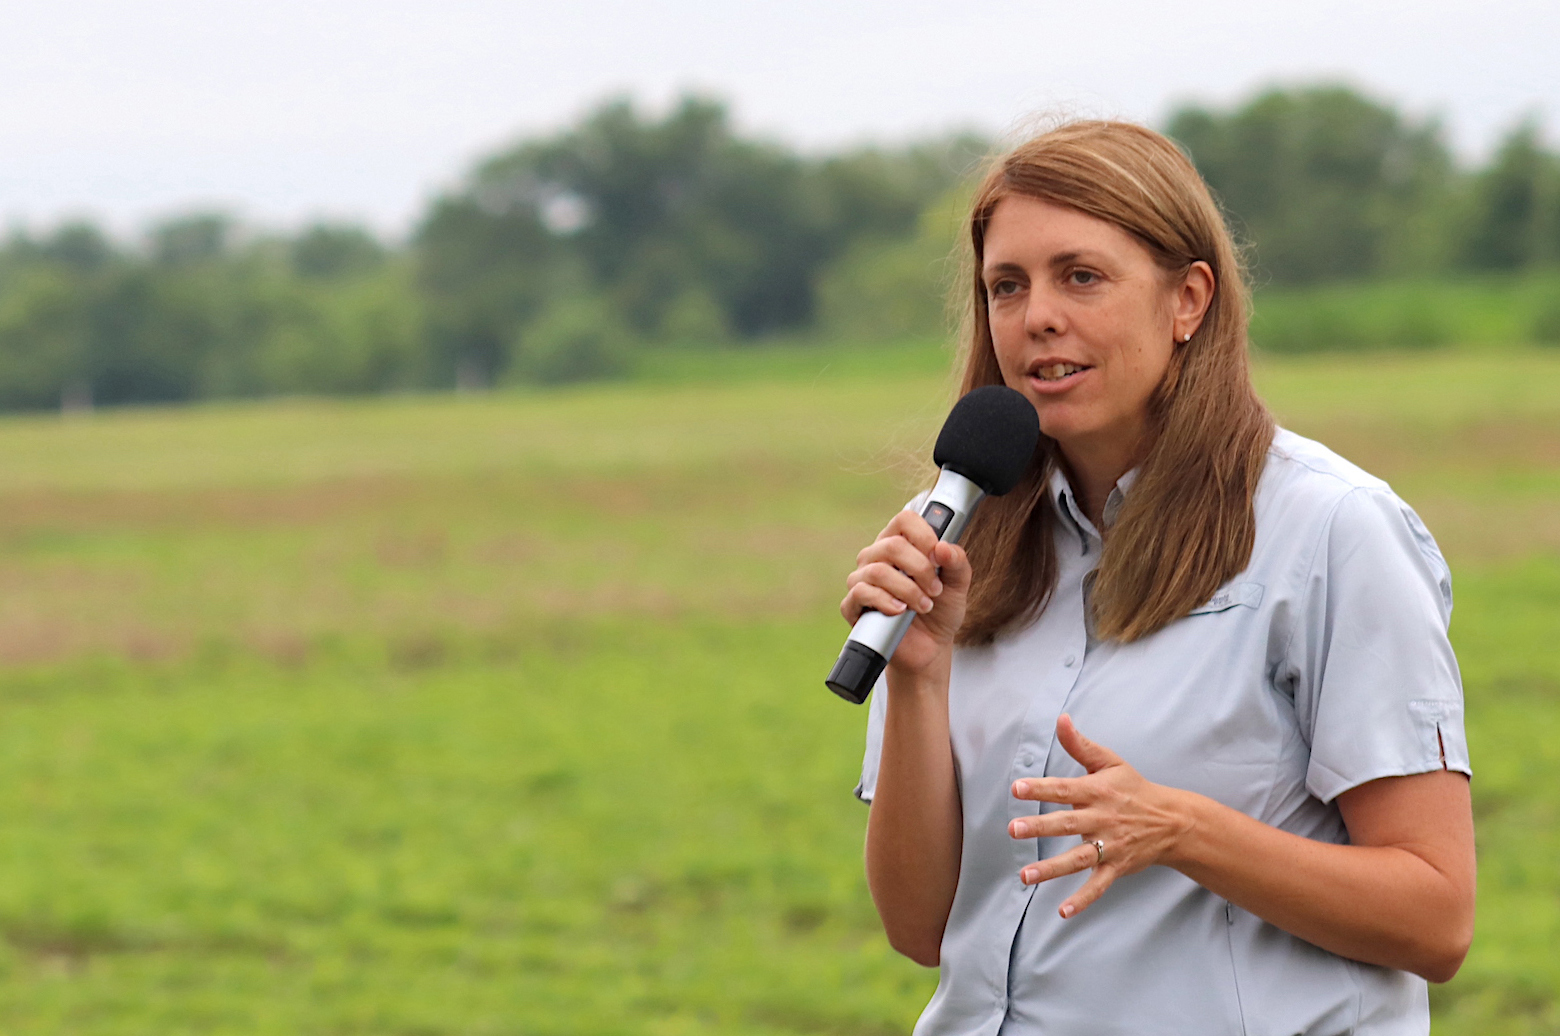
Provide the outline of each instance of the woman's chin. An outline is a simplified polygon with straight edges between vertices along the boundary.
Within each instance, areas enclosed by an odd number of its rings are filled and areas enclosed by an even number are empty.
[[[1097,436],[1100,430],[1098,426],[1099,422],[1088,420],[1087,415],[1071,412],[1072,408],[1060,406],[1039,407],[1041,430],[1044,435],[1055,441],[1065,449],[1068,443],[1086,440]]]

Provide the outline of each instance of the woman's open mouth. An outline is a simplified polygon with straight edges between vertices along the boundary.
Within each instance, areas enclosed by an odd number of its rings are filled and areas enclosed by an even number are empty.
[[[1030,376],[1044,383],[1051,384],[1061,384],[1092,368],[1085,365],[1061,362],[1038,365],[1030,369]]]

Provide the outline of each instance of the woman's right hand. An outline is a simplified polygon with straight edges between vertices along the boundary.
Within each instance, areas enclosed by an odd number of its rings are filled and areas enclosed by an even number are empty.
[[[961,547],[939,541],[929,524],[914,511],[900,511],[871,544],[859,553],[856,568],[847,579],[848,591],[841,604],[841,613],[852,626],[869,607],[892,617],[909,609],[917,615],[890,661],[890,668],[909,674],[921,673],[949,652],[964,617],[971,574],[967,556]]]

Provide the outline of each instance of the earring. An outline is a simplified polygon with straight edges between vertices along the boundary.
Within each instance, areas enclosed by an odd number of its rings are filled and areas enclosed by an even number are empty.
[[[1187,343],[1192,336],[1190,332],[1184,334],[1182,339],[1183,343]]]

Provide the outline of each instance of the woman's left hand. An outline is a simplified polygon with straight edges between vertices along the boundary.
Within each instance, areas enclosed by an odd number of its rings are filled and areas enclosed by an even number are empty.
[[[1192,824],[1192,812],[1184,806],[1189,793],[1150,782],[1108,748],[1085,739],[1065,713],[1057,721],[1056,735],[1063,748],[1089,772],[1080,778],[1037,778],[1016,780],[1012,794],[1021,799],[1070,805],[1072,809],[1015,819],[1009,825],[1009,834],[1016,839],[1078,835],[1084,843],[1063,853],[1024,867],[1020,878],[1028,885],[1093,868],[1093,875],[1059,907],[1062,918],[1070,918],[1096,901],[1117,878],[1170,860],[1179,841]],[[1103,860],[1094,842],[1104,844]]]

